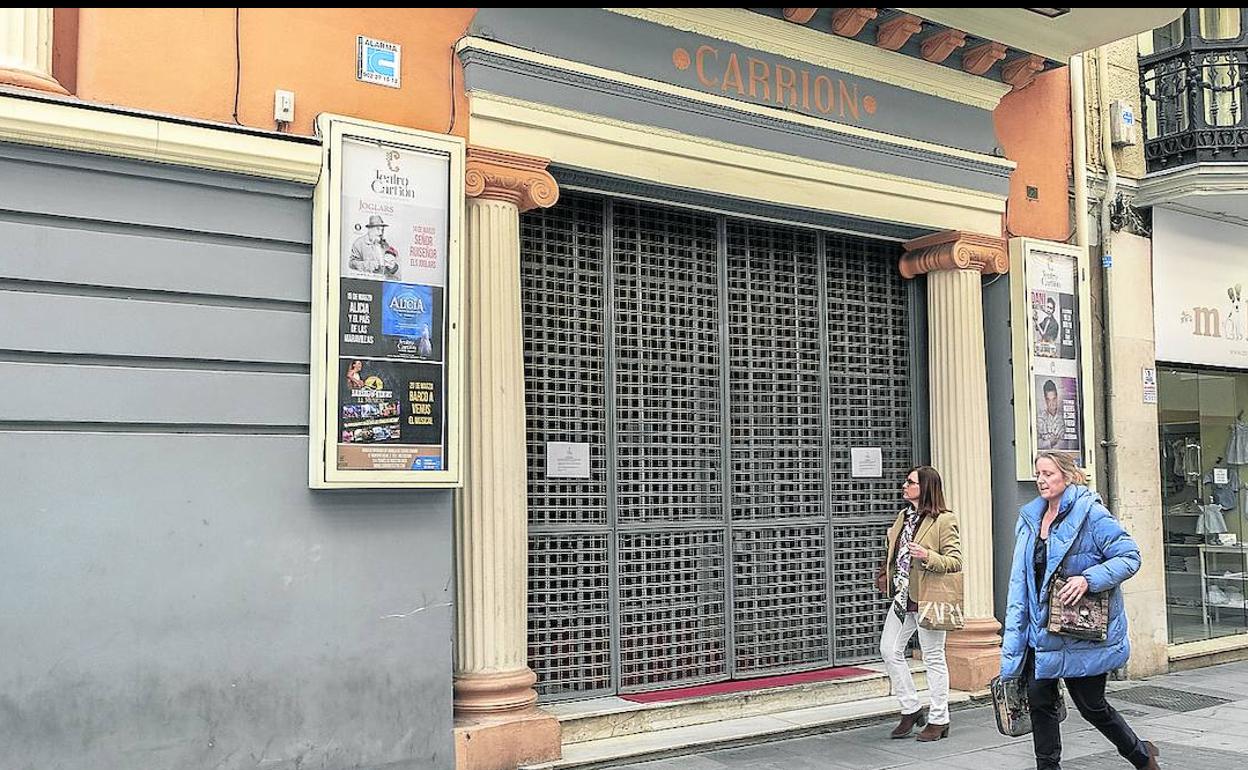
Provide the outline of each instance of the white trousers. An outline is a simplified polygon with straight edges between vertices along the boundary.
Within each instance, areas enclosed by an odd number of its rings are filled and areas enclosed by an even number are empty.
[[[921,703],[905,655],[906,648],[911,638],[917,630],[931,698],[928,723],[942,725],[950,722],[948,707],[949,679],[945,653],[946,631],[927,630],[918,626],[916,612],[907,612],[904,622],[897,617],[894,607],[890,604],[881,638],[880,651],[894,691],[899,700],[902,714],[910,714],[919,710]]]

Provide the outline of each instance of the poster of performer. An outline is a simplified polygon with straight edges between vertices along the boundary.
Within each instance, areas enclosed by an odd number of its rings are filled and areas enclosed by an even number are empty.
[[[1041,375],[1034,377],[1036,411],[1035,426],[1038,450],[1050,450],[1081,451],[1081,416],[1079,406],[1078,379],[1071,377]]]
[[[1078,259],[1072,255],[1035,249],[1029,253],[1026,268],[1026,311],[1029,317],[1031,398],[1033,421],[1034,450],[1058,450],[1071,452],[1080,466],[1084,464],[1083,418],[1080,359],[1080,334],[1078,306]]]
[[[1033,342],[1033,352],[1035,356],[1046,358],[1059,358],[1059,342],[1061,334],[1061,324],[1058,319],[1059,295],[1043,291],[1035,290],[1030,292]]]
[[[447,230],[448,160],[434,155],[344,139],[343,145],[345,177],[343,186],[342,213],[341,273],[343,277],[445,286],[447,277]]]

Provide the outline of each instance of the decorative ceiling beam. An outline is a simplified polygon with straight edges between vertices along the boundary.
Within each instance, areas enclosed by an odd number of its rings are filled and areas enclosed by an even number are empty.
[[[922,21],[919,17],[909,14],[899,14],[878,25],[877,30],[877,46],[886,50],[897,51],[905,45],[911,37],[922,29]]]
[[[1043,57],[1033,54],[1027,54],[1012,59],[1004,64],[1002,68],[1002,79],[1016,90],[1023,88],[1031,84],[1037,74],[1044,69],[1045,61]]]
[[[955,29],[945,29],[930,35],[924,39],[921,45],[921,55],[925,60],[935,63],[940,63],[944,61],[958,48],[963,47],[966,43],[966,33]]]
[[[963,70],[971,74],[979,76],[984,75],[996,62],[1005,58],[1007,49],[1005,45],[997,42],[988,41],[967,50],[963,53],[962,60]]]
[[[786,20],[799,25],[808,23],[818,11],[818,8],[782,8],[783,16]]]
[[[832,31],[837,35],[850,38],[857,36],[868,22],[876,18],[879,10],[875,8],[842,8],[833,13],[832,20]]]

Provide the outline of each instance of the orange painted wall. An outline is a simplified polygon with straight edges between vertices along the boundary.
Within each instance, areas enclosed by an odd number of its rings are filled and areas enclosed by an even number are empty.
[[[1068,240],[1072,230],[1068,189],[1071,165],[1072,145],[1068,68],[1064,67],[1041,74],[1026,88],[1006,94],[994,113],[996,133],[1007,158],[1019,164],[1011,177],[1005,227],[1007,236],[1025,236],[1060,241]],[[1030,201],[1025,193],[1028,186],[1036,188],[1039,198]]]
[[[459,63],[453,60],[452,45],[464,34],[475,8],[430,9],[297,9],[245,8],[238,11],[238,46],[236,50],[236,8],[149,9],[79,9],[77,96],[85,100],[233,124],[237,83],[239,124],[273,131],[273,104],[275,88],[295,92],[295,121],[285,130],[311,135],[316,114],[331,112],[442,133],[451,128],[451,67],[455,78],[454,134],[467,136],[467,106]],[[356,81],[356,34],[401,44],[401,89]]]

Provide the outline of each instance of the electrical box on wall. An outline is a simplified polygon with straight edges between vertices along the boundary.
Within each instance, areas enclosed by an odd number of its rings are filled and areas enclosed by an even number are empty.
[[[1111,102],[1110,107],[1111,144],[1116,147],[1127,146],[1134,146],[1137,142],[1136,118],[1133,106],[1125,100],[1118,99]]]
[[[275,91],[274,114],[275,121],[279,123],[288,123],[293,122],[295,96],[293,92],[279,89]]]

